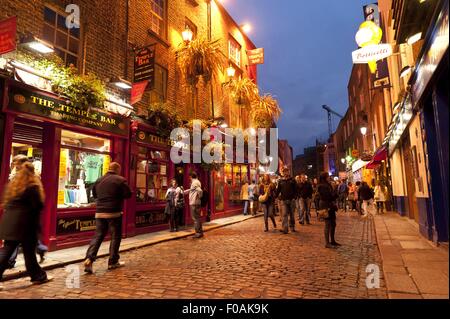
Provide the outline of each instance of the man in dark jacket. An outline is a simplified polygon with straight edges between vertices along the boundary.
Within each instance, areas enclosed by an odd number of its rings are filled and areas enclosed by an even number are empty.
[[[369,212],[369,208],[373,203],[374,193],[367,183],[366,182],[362,182],[362,184],[358,191],[358,197],[362,203],[362,209],[363,217],[367,217]]]
[[[92,267],[93,263],[96,259],[99,248],[106,235],[109,227],[111,231],[110,253],[108,265],[108,269],[114,269],[123,266],[124,263],[119,262],[119,250],[121,241],[123,206],[124,200],[131,197],[131,191],[125,179],[119,175],[121,171],[121,165],[113,161],[109,166],[109,171],[102,177],[97,180],[93,187],[93,196],[96,200],[96,234],[91,242],[86,255],[85,266],[85,272],[89,273],[93,272]]]
[[[279,198],[281,207],[282,217],[282,232],[286,234],[288,233],[288,218],[289,220],[289,225],[292,232],[295,232],[295,220],[294,216],[295,204],[295,200],[298,196],[298,189],[297,184],[293,178],[290,175],[289,169],[285,167],[282,171],[283,177],[279,181],[276,189],[275,196]]]
[[[303,225],[305,224],[305,219],[307,225],[310,225],[310,212],[311,202],[313,194],[313,188],[311,183],[310,183],[305,175],[302,175],[300,184],[299,185],[299,223]]]

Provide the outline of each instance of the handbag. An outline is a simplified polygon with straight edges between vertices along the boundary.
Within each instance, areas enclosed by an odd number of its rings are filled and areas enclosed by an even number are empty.
[[[260,195],[258,199],[260,203],[265,203],[268,199],[268,193],[267,191],[264,195]]]
[[[328,209],[320,209],[322,210],[318,210],[318,217],[322,219],[326,219],[329,218],[329,213]]]

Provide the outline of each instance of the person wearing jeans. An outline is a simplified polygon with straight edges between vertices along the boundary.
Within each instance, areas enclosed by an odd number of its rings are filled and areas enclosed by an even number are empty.
[[[191,178],[191,185],[190,189],[185,190],[183,194],[189,194],[189,202],[191,214],[192,218],[194,222],[195,234],[194,238],[199,238],[203,237],[203,231],[200,212],[201,208],[201,199],[203,192],[201,187],[201,183],[198,179],[196,172],[191,172],[190,176]]]
[[[287,235],[289,227],[291,230],[291,232],[295,232],[295,219],[294,215],[295,207],[295,200],[298,195],[298,188],[297,184],[294,179],[290,177],[290,170],[286,167],[282,169],[283,178],[279,180],[277,188],[275,194],[276,197],[280,196],[280,202],[282,218],[282,232]]]
[[[274,208],[275,198],[274,194],[275,190],[275,185],[271,181],[269,175],[264,175],[262,183],[259,190],[260,198],[265,198],[265,200],[259,199],[264,215],[265,232],[268,232],[269,228],[268,227],[268,223],[269,217],[271,220],[275,229],[277,227],[276,222],[274,216]]]
[[[107,173],[96,181],[93,187],[93,196],[96,200],[96,233],[90,244],[86,254],[86,258],[84,264],[86,273],[93,273],[93,264],[97,257],[98,251],[109,229],[111,234],[111,238],[109,254],[108,269],[114,269],[123,266],[124,262],[119,262],[119,251],[122,233],[122,214],[124,200],[131,197],[132,193],[125,179],[119,175],[121,171],[121,165],[115,162],[111,162]]]
[[[300,184],[298,184],[299,200],[298,198],[299,208],[299,223],[303,225],[305,224],[310,225],[310,210],[313,193],[313,188],[312,184],[308,181],[306,176],[302,175],[300,179]]]
[[[325,218],[324,237],[325,235],[325,248],[332,248],[337,247],[341,245],[335,241],[336,219],[336,215],[337,207],[335,202],[338,196],[331,185],[329,181],[330,177],[328,172],[325,172],[320,175],[319,182],[318,190],[320,198],[320,202],[319,204],[320,210],[328,210],[328,218]]]

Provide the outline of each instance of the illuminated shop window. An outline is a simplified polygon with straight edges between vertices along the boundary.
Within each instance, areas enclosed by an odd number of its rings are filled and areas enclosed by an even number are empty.
[[[110,153],[110,141],[99,137],[82,134],[65,130],[62,130],[61,139],[61,145],[59,171],[58,202],[58,208],[81,207],[88,207],[96,205],[92,193],[92,189],[95,182],[107,172],[111,161]]]

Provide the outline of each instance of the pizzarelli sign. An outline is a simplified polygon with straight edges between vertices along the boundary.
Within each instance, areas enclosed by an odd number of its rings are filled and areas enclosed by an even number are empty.
[[[379,44],[377,45],[370,45],[360,49],[353,52],[352,51],[353,63],[358,64],[365,64],[371,61],[376,61],[381,60],[388,57],[392,55],[393,52],[391,44]]]

